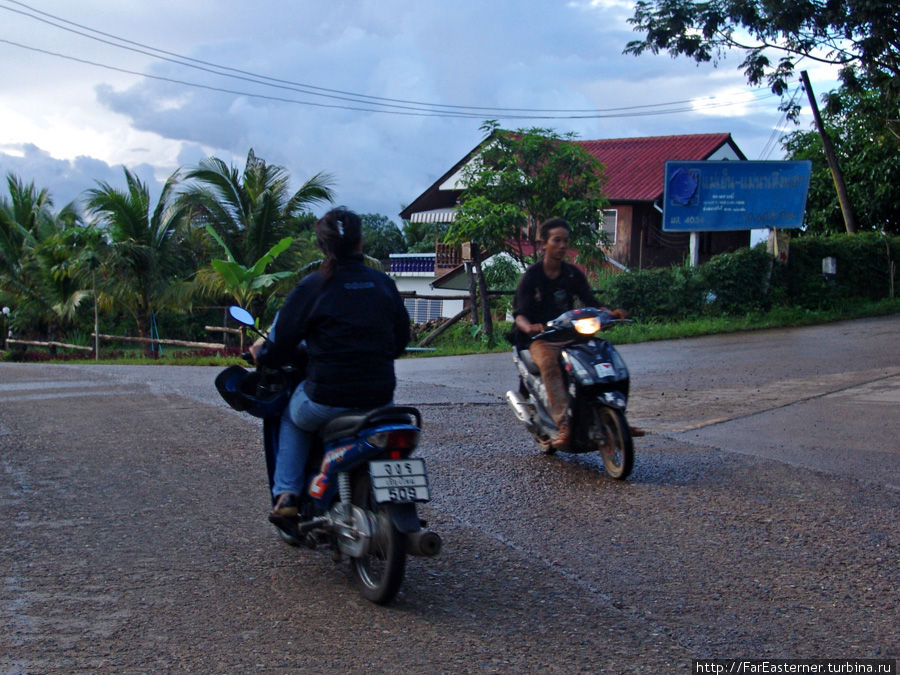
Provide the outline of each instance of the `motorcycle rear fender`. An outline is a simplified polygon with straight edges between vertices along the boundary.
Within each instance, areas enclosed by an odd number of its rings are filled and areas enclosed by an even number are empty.
[[[415,503],[388,503],[386,506],[395,527],[400,533],[409,534],[419,531],[421,527]]]
[[[382,457],[386,458],[386,449],[369,444],[365,439],[375,433],[403,429],[420,429],[417,426],[396,424],[394,425],[378,425],[362,430],[358,437],[328,443],[325,447],[319,472],[312,479],[309,484],[308,492],[320,508],[327,509],[338,489],[336,477],[338,473],[352,470],[360,464]],[[415,448],[405,448],[401,450],[403,457],[409,456]]]

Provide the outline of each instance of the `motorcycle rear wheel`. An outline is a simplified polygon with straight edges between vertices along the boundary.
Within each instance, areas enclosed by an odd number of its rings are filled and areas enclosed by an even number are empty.
[[[609,476],[618,480],[624,480],[629,476],[633,468],[634,458],[633,441],[628,423],[622,411],[604,406],[597,406],[594,411],[594,421],[592,432],[595,437],[606,470]]]
[[[353,480],[352,503],[371,514],[373,527],[372,539],[367,553],[351,559],[351,566],[355,580],[363,596],[377,604],[386,604],[394,598],[399,589],[404,577],[406,560],[405,536],[397,530],[386,507],[375,502],[371,487],[371,479],[367,472],[358,472]]]

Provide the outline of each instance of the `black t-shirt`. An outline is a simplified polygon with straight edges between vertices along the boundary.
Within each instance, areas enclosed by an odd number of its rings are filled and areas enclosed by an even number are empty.
[[[564,312],[574,308],[576,299],[584,306],[599,306],[599,302],[591,289],[586,277],[577,267],[562,261],[560,273],[555,279],[550,279],[544,271],[542,261],[538,261],[529,267],[522,277],[517,288],[513,310],[513,316],[522,315],[532,323],[545,323],[557,317]],[[531,340],[516,328],[514,332],[514,341],[519,348],[526,348]]]

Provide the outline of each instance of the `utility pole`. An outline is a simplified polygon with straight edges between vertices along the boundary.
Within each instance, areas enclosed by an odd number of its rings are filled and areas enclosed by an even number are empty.
[[[838,164],[832,141],[825,130],[810,82],[806,71],[801,71],[801,78],[809,99],[817,129],[822,140],[824,151],[831,171],[847,232],[854,235],[857,231],[855,217],[850,203],[842,173]]]

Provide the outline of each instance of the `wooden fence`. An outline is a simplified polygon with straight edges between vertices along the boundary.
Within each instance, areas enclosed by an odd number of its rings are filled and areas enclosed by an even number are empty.
[[[145,344],[153,344],[215,350],[225,350],[225,343],[217,343],[154,338],[148,338],[100,334],[96,337],[101,341],[114,342],[127,342]],[[67,349],[91,352],[96,348],[90,346],[78,345],[55,341],[42,341],[22,340],[10,338],[6,340],[7,345],[17,345]],[[239,333],[239,329],[223,328],[215,328],[215,330],[229,333],[234,332]],[[94,332],[90,335],[94,337]]]

